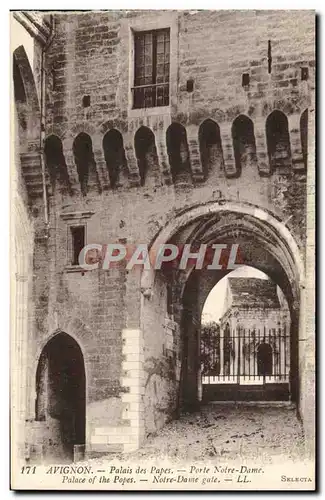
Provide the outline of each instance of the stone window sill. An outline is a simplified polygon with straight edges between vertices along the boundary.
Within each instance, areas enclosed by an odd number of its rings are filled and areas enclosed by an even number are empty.
[[[170,115],[171,113],[171,107],[169,106],[159,106],[161,107],[143,108],[129,109],[128,112],[128,117],[131,118],[138,118],[152,116]]]

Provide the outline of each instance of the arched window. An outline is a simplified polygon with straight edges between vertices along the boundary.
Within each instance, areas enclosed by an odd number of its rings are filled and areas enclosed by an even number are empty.
[[[263,376],[272,375],[272,360],[273,362],[272,347],[268,344],[263,342],[258,346],[257,353],[257,364],[258,374],[259,376]]]
[[[266,132],[268,153],[271,171],[277,168],[286,167],[290,166],[291,162],[291,156],[290,141],[288,127],[288,121],[286,115],[280,111],[274,110],[268,117],[266,121]]]
[[[50,135],[52,136],[47,137],[44,144],[44,151],[46,164],[52,184],[54,184],[58,179],[65,187],[69,187],[69,179],[66,162],[64,157],[62,144],[61,139],[54,135]]]
[[[206,119],[200,126],[199,131],[199,140],[201,160],[205,177],[207,177],[210,170],[214,167],[221,170],[223,166],[223,153],[222,149],[220,133],[220,129],[217,123],[210,119]]]
[[[119,186],[121,170],[123,169],[126,164],[126,160],[124,148],[123,143],[123,139],[121,133],[115,129],[110,129],[105,135],[103,139],[103,147],[105,159],[109,175],[111,187],[114,188]]]
[[[232,125],[232,132],[233,144],[237,176],[240,176],[243,167],[251,165],[257,166],[256,148],[254,130],[254,126],[251,119],[244,115],[239,115],[234,121]]]
[[[82,193],[84,195],[87,193],[90,170],[94,163],[94,159],[92,147],[92,143],[91,139],[89,135],[85,133],[80,133],[75,139],[73,145],[73,151]]]
[[[144,185],[147,173],[151,167],[158,165],[158,161],[155,143],[155,138],[153,132],[148,128],[142,125],[137,131],[134,139],[135,145],[135,149],[141,181],[141,185]]]
[[[301,143],[303,158],[306,170],[307,168],[308,148],[308,109],[306,109],[302,114],[300,120],[300,129]]]
[[[188,184],[191,183],[191,174],[186,130],[180,123],[172,123],[168,128],[166,132],[166,137],[167,147],[173,182],[176,184],[184,183]]]

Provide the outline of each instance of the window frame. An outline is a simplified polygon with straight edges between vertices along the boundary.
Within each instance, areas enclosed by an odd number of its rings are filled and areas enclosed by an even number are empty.
[[[78,263],[74,263],[74,248],[75,250],[74,244],[73,229],[78,228],[83,228],[84,230],[84,246],[88,245],[87,244],[87,228],[86,224],[81,223],[75,222],[71,222],[68,226],[68,250],[67,255],[68,259],[67,266],[70,268],[80,268],[80,265],[78,261]]]
[[[92,210],[82,210],[80,211],[64,211],[60,214],[60,218],[62,221],[63,226],[62,227],[63,234],[65,234],[64,242],[62,241],[65,251],[65,256],[62,256],[62,262],[65,263],[64,269],[67,273],[72,272],[81,272],[82,275],[87,271],[79,265],[72,265],[72,240],[71,227],[84,226],[85,228],[85,245],[87,245],[89,233],[89,219],[96,213]]]
[[[129,60],[128,68],[129,72],[128,85],[128,118],[139,118],[147,116],[157,116],[166,115],[171,116],[171,109],[177,106],[177,90],[178,84],[177,80],[178,72],[178,15],[177,11],[166,12],[149,12],[140,18],[127,19],[123,20],[121,33],[125,33],[128,45],[123,48],[127,52]],[[134,37],[137,32],[141,32],[168,29],[169,27],[170,55],[169,80],[169,106],[162,106],[146,108],[133,108],[133,94],[132,90],[135,80],[135,45]]]
[[[134,42],[134,77],[132,91],[132,109],[137,109],[158,108],[169,106],[170,98],[170,61],[171,57],[170,40],[170,27],[165,28],[161,28],[142,31],[136,31],[133,36]],[[151,57],[152,66],[151,77],[151,84],[136,85],[137,71],[139,67],[137,67],[137,60],[136,39],[140,34],[144,37],[149,34],[152,34]],[[135,106],[135,90],[138,89],[148,87],[156,88],[168,86],[168,103],[161,106],[157,104],[157,92],[155,92],[153,99],[154,105],[150,106]],[[158,54],[157,49],[157,39],[159,34],[164,33],[168,34],[169,55],[168,66],[168,80],[165,82],[157,83],[157,58]],[[165,56],[167,52],[163,52],[164,56]],[[165,46],[165,39],[164,44]]]

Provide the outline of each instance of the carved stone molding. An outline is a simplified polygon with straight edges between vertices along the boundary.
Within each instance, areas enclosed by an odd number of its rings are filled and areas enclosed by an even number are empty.
[[[60,217],[64,220],[73,220],[89,218],[96,212],[92,211],[79,211],[77,212],[68,212],[60,214]]]

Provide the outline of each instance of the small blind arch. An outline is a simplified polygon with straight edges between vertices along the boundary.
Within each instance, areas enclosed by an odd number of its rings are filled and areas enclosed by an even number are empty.
[[[126,163],[126,161],[122,134],[116,129],[113,128],[106,132],[103,138],[103,147],[105,160],[109,176],[111,187],[114,188],[119,187],[121,171]]]
[[[267,147],[271,171],[273,172],[277,167],[287,167],[291,162],[291,154],[290,139],[288,125],[288,120],[285,114],[279,110],[275,110],[267,117],[266,124]]]
[[[66,162],[63,151],[62,141],[58,136],[54,135],[50,135],[45,139],[44,144],[44,152],[46,165],[49,173],[50,179],[53,185],[59,179],[63,185],[68,186],[69,184],[69,179]]]
[[[174,122],[168,128],[166,132],[166,137],[167,149],[173,182],[176,184],[184,183],[188,184],[191,183],[191,174],[189,158],[189,153],[186,130],[181,124]]]
[[[82,194],[86,194],[88,190],[88,182],[89,178],[90,168],[94,161],[92,146],[92,142],[91,138],[87,133],[82,132],[78,134],[73,143],[73,151],[79,179]]]
[[[138,165],[140,175],[141,185],[144,185],[147,174],[151,166],[155,163],[157,163],[157,155],[155,142],[155,138],[154,134],[150,128],[142,126],[136,131],[134,139],[135,149]]]
[[[213,120],[209,118],[202,123],[199,128],[199,143],[201,160],[205,177],[207,177],[209,172],[214,166],[220,169],[223,167],[223,154],[221,141],[220,128],[218,124]]]
[[[232,134],[234,153],[235,158],[236,172],[238,177],[241,175],[243,167],[251,165],[257,165],[256,148],[254,129],[254,125],[252,121],[248,116],[241,114],[234,119],[232,126]]]

